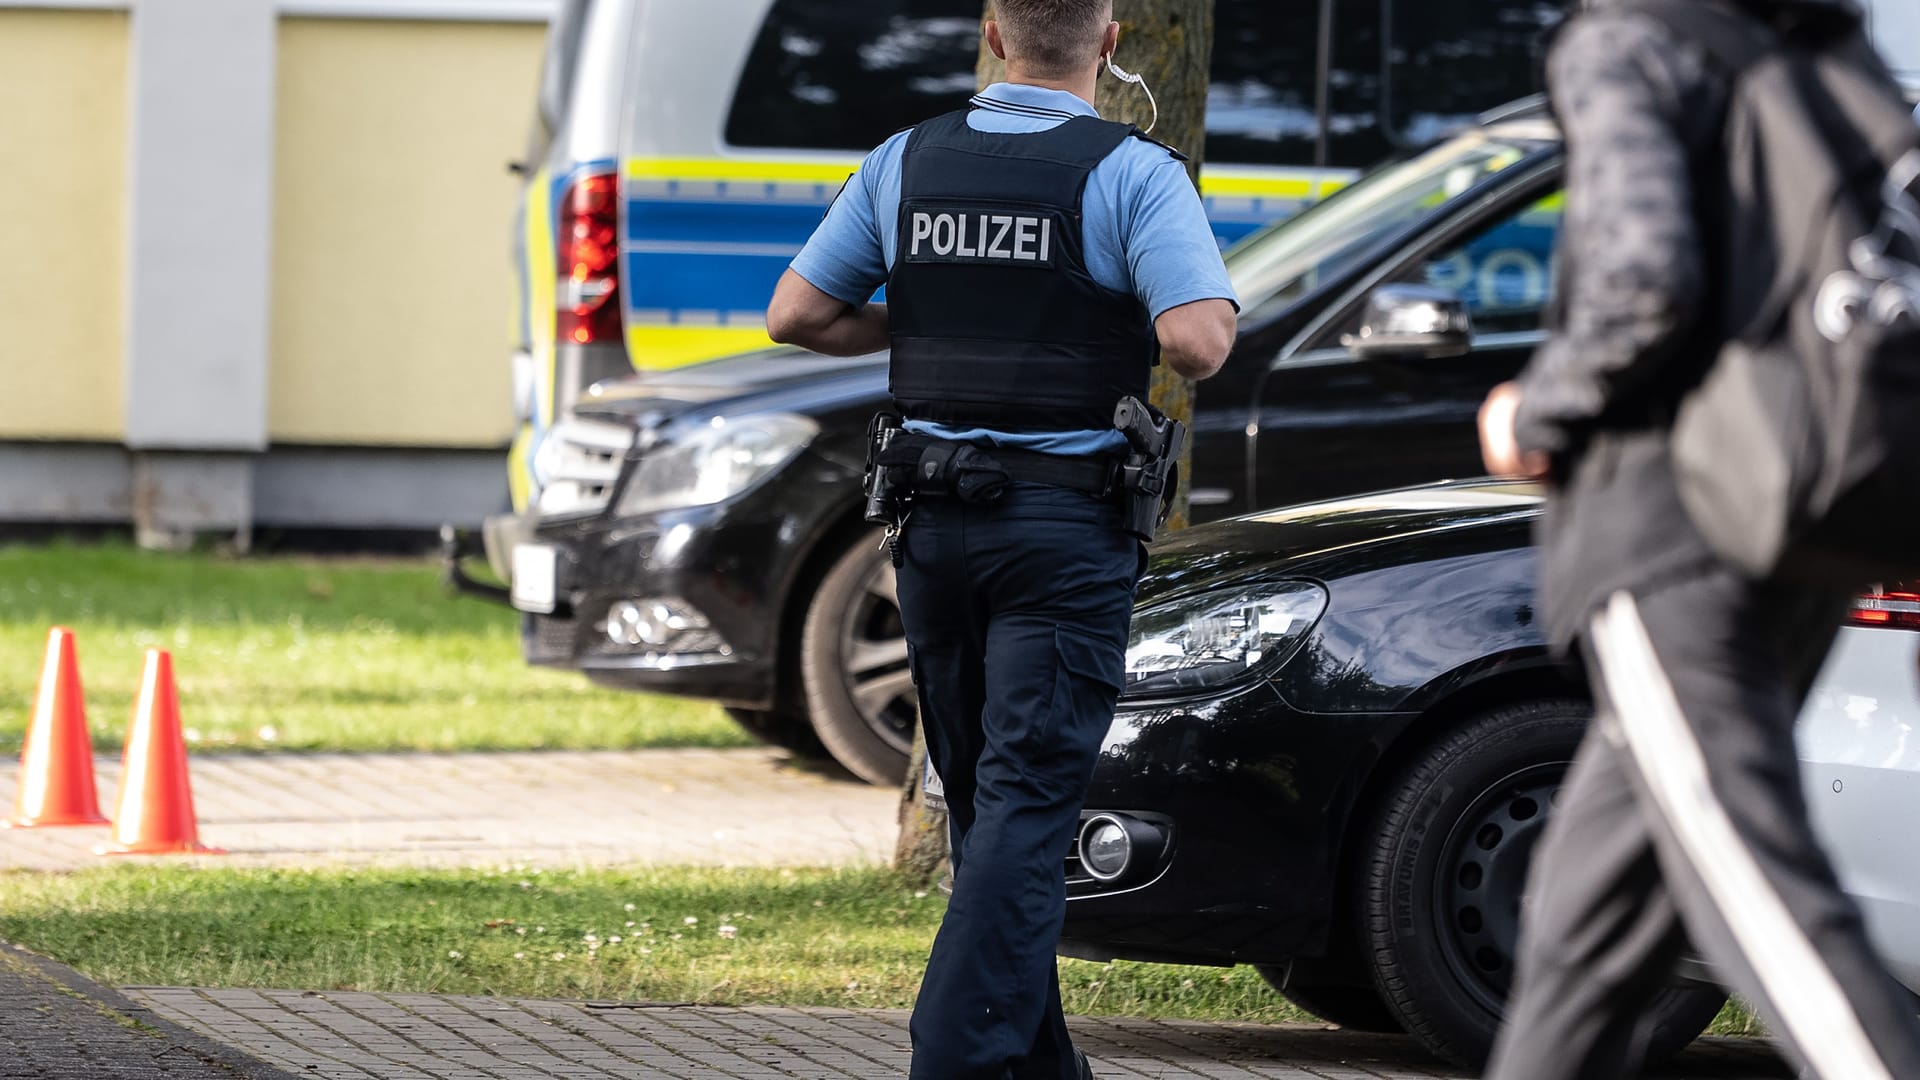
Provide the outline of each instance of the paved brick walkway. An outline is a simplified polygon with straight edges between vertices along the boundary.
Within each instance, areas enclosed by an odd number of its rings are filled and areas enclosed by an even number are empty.
[[[203,841],[230,850],[222,864],[293,866],[360,864],[437,866],[537,864],[830,865],[888,858],[896,835],[894,791],[804,772],[771,750],[666,750],[662,751],[356,755],[304,754],[197,756],[190,762]],[[106,829],[0,830],[0,869],[62,870],[100,864],[90,848],[106,838]],[[102,803],[111,813],[121,762],[103,755],[97,764]],[[14,759],[0,765],[0,812],[12,810],[19,764]]]
[[[112,991],[90,983],[57,964],[0,945],[0,1078],[27,1080],[292,1080],[287,1074],[161,1018]]]
[[[879,1080],[904,1076],[908,1060],[905,1012],[610,1004],[397,994],[102,987],[51,961],[0,944],[0,1078],[7,1080],[368,1080]],[[1464,1075],[1431,1060],[1410,1038],[1352,1033],[1309,1025],[1216,1024],[1118,1019],[1074,1020],[1075,1036],[1104,1080],[1449,1080]],[[1743,1040],[1705,1040],[1657,1075],[1675,1080],[1783,1080],[1788,1074],[1762,1045]]]
[[[414,995],[133,988],[122,994],[92,986],[55,965],[0,955],[0,1079],[103,1080],[322,1077],[332,1080],[607,1080],[611,1078],[865,1080],[904,1076],[907,1061],[905,1013],[647,1006]],[[894,793],[797,771],[767,751],[654,751],[614,753],[206,756],[192,763],[204,840],[232,849],[226,863],[281,865],[348,863],[427,865],[531,863],[826,864],[882,859],[893,843]],[[1426,1056],[1412,1040],[1299,1025],[1267,1026],[1093,1019],[1076,1022],[1076,1035],[1109,1080],[1404,1080],[1460,1077]],[[0,831],[0,869],[68,869],[99,863],[89,850],[105,830]],[[1755,1080],[1787,1076],[1764,1046],[1709,1040],[1661,1075],[1694,1080]],[[17,766],[0,765],[0,807],[11,806]],[[110,801],[119,762],[101,760],[102,796]]]
[[[388,994],[130,988],[125,993],[167,1017],[229,1043],[291,1073],[335,1080],[608,1080],[646,1077],[676,1080],[878,1080],[905,1076],[908,1059],[905,1013],[880,1011],[604,1006],[587,1003]],[[1463,1076],[1426,1056],[1410,1038],[1357,1034],[1304,1025],[1252,1025],[1093,1019],[1075,1022],[1076,1040],[1093,1058],[1102,1080],[1412,1080]],[[1768,1080],[1788,1076],[1764,1046],[1745,1040],[1706,1040],[1658,1075],[1691,1080]]]

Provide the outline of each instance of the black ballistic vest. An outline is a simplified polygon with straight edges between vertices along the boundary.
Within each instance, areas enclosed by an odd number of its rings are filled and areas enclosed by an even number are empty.
[[[1136,133],[1131,127],[1083,115],[1040,134],[1003,134],[974,131],[962,110],[917,126],[904,149],[898,242],[887,291],[892,337],[890,389],[899,412],[912,419],[1013,430],[1053,431],[1109,428],[1120,397],[1146,398],[1158,344],[1149,314],[1138,298],[1100,286],[1085,267],[1081,197],[1093,169]]]

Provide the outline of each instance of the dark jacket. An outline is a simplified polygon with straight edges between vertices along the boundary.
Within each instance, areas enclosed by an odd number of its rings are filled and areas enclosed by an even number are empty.
[[[1672,476],[1668,428],[1677,405],[1728,337],[1718,314],[1716,252],[1725,249],[1715,190],[1726,181],[1717,166],[1727,82],[1697,44],[1677,39],[1656,17],[1630,9],[1645,0],[1596,0],[1559,35],[1549,60],[1549,89],[1568,144],[1568,198],[1561,250],[1563,287],[1550,338],[1523,373],[1518,435],[1522,448],[1550,453],[1557,477],[1542,531],[1542,608],[1551,637],[1564,647],[1577,637],[1597,606],[1616,591],[1644,592],[1711,567],[1717,560],[1685,515]],[[1740,0],[1757,18],[1860,19],[1850,0]]]

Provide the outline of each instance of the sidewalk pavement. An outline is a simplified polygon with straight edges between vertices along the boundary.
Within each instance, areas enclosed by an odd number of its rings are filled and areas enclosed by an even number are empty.
[[[725,1008],[670,1004],[593,1003],[401,994],[138,987],[112,991],[38,955],[0,944],[0,1078],[24,1080],[509,1080],[878,1080],[905,1076],[908,1060],[907,1014],[895,1010]],[[1103,1080],[1436,1080],[1466,1075],[1434,1062],[1410,1037],[1362,1034],[1309,1025],[1257,1025],[1115,1019],[1075,1019],[1073,1031]],[[1757,1040],[1704,1040],[1656,1075],[1677,1080],[1779,1080],[1789,1074]]]
[[[371,993],[130,988],[126,994],[164,1016],[240,1048],[293,1075],[340,1080],[607,1080],[645,1077],[672,1080],[876,1080],[905,1077],[908,1063],[907,1013],[892,1011],[629,1005]],[[1075,1040],[1089,1053],[1100,1080],[1428,1080],[1466,1076],[1433,1060],[1410,1037],[1361,1034],[1307,1025],[1258,1025],[1111,1019],[1074,1020]],[[1705,1040],[1658,1075],[1689,1080],[1758,1080],[1788,1076],[1764,1044],[1751,1040]]]
[[[221,865],[296,867],[351,864],[439,867],[518,863],[545,865],[664,863],[683,865],[832,865],[882,861],[890,856],[896,833],[897,792],[806,771],[771,749],[592,752],[205,755],[192,758],[191,770],[202,840],[231,854],[200,861]],[[105,828],[0,831],[0,870],[69,870],[103,863],[90,849],[107,838]],[[111,811],[120,771],[120,759],[102,755],[97,763],[102,806]],[[0,812],[12,807],[19,773],[17,760],[0,764]]]
[[[58,965],[29,954],[0,945],[0,1077],[45,1080],[289,1080],[290,1075],[157,1016],[149,1010]]]
[[[292,1077],[464,1080],[607,1080],[611,1078],[864,1080],[905,1076],[907,1060],[906,1016],[903,1012],[608,1004],[341,992],[102,988],[49,961],[0,946],[0,1077],[40,1080],[287,1080]],[[772,751],[581,753],[206,756],[192,764],[203,839],[233,851],[219,862],[258,865],[390,864],[431,866],[522,863],[828,864],[880,860],[891,850],[896,793],[798,771]],[[1073,1024],[1103,1080],[1413,1080],[1464,1076],[1431,1060],[1413,1040],[1315,1027],[1090,1019]],[[0,869],[66,869],[100,863],[89,851],[104,829],[0,831]],[[1691,1080],[1754,1080],[1787,1076],[1763,1044],[1708,1039],[1660,1075]],[[0,806],[10,805],[18,768],[0,765]],[[101,760],[102,796],[111,796],[119,762]]]

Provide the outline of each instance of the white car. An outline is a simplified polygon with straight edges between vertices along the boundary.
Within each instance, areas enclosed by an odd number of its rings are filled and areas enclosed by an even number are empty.
[[[1798,733],[1804,787],[1812,814],[1847,892],[1859,903],[1890,968],[1903,985],[1920,988],[1920,837],[1913,831],[1920,822],[1920,592],[1913,586],[1895,586],[1860,601],[1852,625],[1844,629],[1803,713]]]

